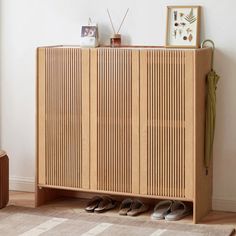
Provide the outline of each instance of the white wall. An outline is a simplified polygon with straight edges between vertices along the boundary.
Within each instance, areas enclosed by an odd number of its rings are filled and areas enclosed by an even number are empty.
[[[1,147],[9,152],[10,162],[11,188],[32,189],[35,167],[35,50],[37,46],[59,44],[78,44],[80,36],[80,25],[87,22],[89,16],[99,23],[102,41],[106,43],[111,33],[111,29],[106,11],[108,6],[116,23],[120,21],[127,7],[130,7],[130,11],[121,33],[125,36],[125,43],[144,45],[164,45],[166,5],[178,5],[185,4],[185,1],[158,1],[154,0],[144,1],[128,0],[124,1],[98,0],[1,0],[1,7],[1,96]],[[236,184],[235,179],[236,157],[236,102],[235,98],[236,82],[236,46],[235,42],[236,36],[235,24],[236,20],[235,8],[236,4],[234,0],[217,1],[213,0],[189,0],[187,5],[203,5],[202,26],[202,38],[211,38],[215,41],[217,49],[215,57],[215,68],[222,77],[219,83],[217,94],[218,95],[216,133],[214,153],[214,209],[236,209]]]

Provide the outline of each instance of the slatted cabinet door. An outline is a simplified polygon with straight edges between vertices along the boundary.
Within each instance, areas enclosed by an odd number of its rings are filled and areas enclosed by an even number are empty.
[[[38,164],[39,168],[38,175],[38,181],[39,185],[66,188],[80,188],[89,189],[89,50],[83,50],[76,48],[54,48],[40,48],[38,51],[38,84],[37,88],[38,94]]]
[[[105,49],[91,50],[91,127],[90,131],[91,145],[91,189],[110,192],[133,193],[139,194],[139,54],[138,50],[118,49]]]
[[[193,55],[192,51],[180,50],[144,50],[140,52],[140,136],[140,164],[142,167],[140,170],[140,194],[158,196],[193,200],[194,172],[193,165],[194,161],[193,142],[194,135],[193,134],[194,92]]]

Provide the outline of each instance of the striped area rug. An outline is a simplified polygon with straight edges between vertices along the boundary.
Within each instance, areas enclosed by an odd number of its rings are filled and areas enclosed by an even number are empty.
[[[76,235],[89,236],[93,236],[97,235],[104,236],[180,236],[228,236],[233,233],[234,229],[218,225],[212,226],[187,224],[161,221],[139,220],[137,216],[136,218],[113,216],[105,214],[94,214],[84,212],[81,208],[69,208],[65,206],[60,207],[53,205],[47,205],[36,209],[13,206],[8,206],[7,208],[0,210],[0,235],[9,236],[28,236],[47,235],[54,236],[61,235],[72,236]]]

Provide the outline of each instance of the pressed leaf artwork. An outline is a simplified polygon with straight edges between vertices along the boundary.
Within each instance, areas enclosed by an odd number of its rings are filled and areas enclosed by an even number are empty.
[[[175,28],[174,32],[174,36],[176,39],[177,34],[177,30]]]
[[[193,35],[191,33],[188,38],[189,41],[191,42],[193,39]]]
[[[192,31],[192,29],[191,28],[187,28],[186,30],[187,34],[191,33]]]
[[[182,36],[182,31],[183,33],[182,29],[179,29],[179,35]]]
[[[174,11],[174,20],[177,21],[177,11]]]
[[[198,44],[199,40],[199,14],[200,7],[196,6],[183,7],[179,6],[173,6],[168,7],[168,19],[167,23],[168,23],[167,43],[168,45],[179,46],[185,46],[196,47],[196,44]]]
[[[191,8],[190,12],[186,17],[185,15],[185,20],[189,22],[190,24],[194,23],[197,19],[195,15],[194,17],[193,10],[193,8]]]

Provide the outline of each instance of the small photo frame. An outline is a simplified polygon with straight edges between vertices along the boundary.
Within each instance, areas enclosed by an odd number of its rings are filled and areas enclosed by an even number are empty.
[[[201,7],[199,6],[167,6],[167,16],[166,39],[166,47],[177,47],[196,48],[200,47],[200,27]]]
[[[82,26],[81,33],[81,37],[97,37],[97,27],[95,26]]]
[[[81,27],[81,31],[80,46],[83,47],[89,48],[92,47],[97,47],[99,45],[98,32],[98,26],[95,24],[91,25],[89,22],[90,25],[84,25]]]

